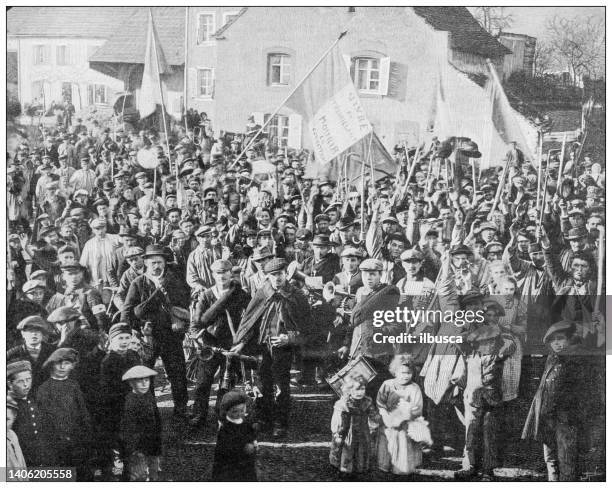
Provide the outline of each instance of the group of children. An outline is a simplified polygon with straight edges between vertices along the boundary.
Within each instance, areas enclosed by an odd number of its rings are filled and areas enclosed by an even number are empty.
[[[9,467],[35,467],[42,466],[75,467],[77,481],[92,481],[96,467],[101,467],[103,476],[109,479],[116,456],[123,460],[123,479],[134,481],[157,480],[160,468],[161,444],[161,421],[150,380],[157,372],[143,365],[139,355],[130,348],[132,330],[126,323],[117,323],[110,328],[108,350],[101,364],[98,407],[94,408],[86,400],[79,383],[78,369],[81,359],[78,351],[71,347],[60,347],[52,352],[42,365],[33,365],[31,361],[21,359],[7,364],[7,440],[14,455],[9,458]],[[39,375],[39,367],[46,378],[40,385],[32,380]]]

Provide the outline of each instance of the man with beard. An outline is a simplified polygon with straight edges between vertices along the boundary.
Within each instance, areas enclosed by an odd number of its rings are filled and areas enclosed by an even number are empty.
[[[249,353],[260,353],[262,357],[259,373],[262,383],[262,392],[261,419],[267,428],[274,421],[273,437],[285,436],[288,426],[290,403],[290,371],[294,350],[308,333],[312,318],[309,305],[303,294],[286,280],[286,260],[277,258],[270,261],[265,265],[264,270],[268,275],[268,279],[262,288],[258,290],[246,309],[231,350],[239,354],[245,347]],[[275,395],[275,383],[279,390],[279,394]]]
[[[250,301],[249,295],[241,288],[240,283],[233,280],[231,274],[232,266],[230,262],[225,260],[216,260],[211,267],[216,285],[199,292],[191,320],[190,333],[191,337],[196,340],[198,354],[203,346],[217,347],[228,350],[232,347],[237,328],[243,313]],[[207,415],[210,390],[218,370],[219,378],[223,378],[227,367],[226,357],[220,354],[215,354],[211,359],[207,360],[197,375],[193,412],[194,416],[190,422],[192,426],[200,427],[205,425]],[[220,385],[217,395],[217,407],[226,390],[223,390]]]
[[[352,311],[349,328],[346,334],[344,344],[338,351],[341,357],[355,358],[362,355],[376,371],[378,375],[366,386],[366,394],[372,398],[376,397],[379,389],[383,382],[390,377],[387,369],[394,351],[392,344],[378,342],[374,340],[374,332],[379,333],[383,336],[395,336],[402,332],[401,326],[387,324],[380,327],[374,327],[373,315],[375,311],[395,310],[399,302],[400,294],[396,286],[382,283],[383,263],[376,259],[366,259],[359,266],[362,276],[363,286],[357,291],[355,299],[356,304]]]
[[[161,357],[171,384],[175,416],[187,417],[187,402],[186,365],[182,346],[184,331],[177,319],[184,318],[182,310],[186,311],[189,304],[189,291],[185,284],[177,279],[167,268],[167,251],[159,246],[153,245],[147,247],[144,256],[146,270],[144,274],[136,278],[130,285],[121,315],[121,322],[125,322],[134,326],[138,323],[152,322],[153,353],[147,365],[153,369],[157,357]],[[182,307],[178,311],[175,307]]]

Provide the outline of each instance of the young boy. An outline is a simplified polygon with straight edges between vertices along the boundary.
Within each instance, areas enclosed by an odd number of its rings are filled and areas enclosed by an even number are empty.
[[[92,473],[88,466],[90,445],[93,433],[89,414],[82,394],[77,382],[68,377],[78,361],[78,353],[74,349],[66,348],[60,348],[53,352],[42,367],[50,371],[50,378],[43,383],[37,393],[37,402],[40,408],[41,428],[48,436],[50,444],[54,447],[56,454],[54,466],[63,467],[76,467],[77,475],[77,481],[92,481]]]
[[[230,391],[223,396],[220,407],[220,427],[218,433],[212,472],[212,481],[258,481],[255,466],[257,444],[255,432],[253,427],[246,419],[248,397],[239,391]]]
[[[45,435],[40,426],[40,418],[39,409],[35,401],[32,389],[32,367],[28,361],[17,360],[6,365],[8,395],[16,405],[17,411],[15,420],[12,427],[20,442],[21,449],[28,467],[48,466],[52,461],[52,454]]]
[[[120,434],[124,444],[126,464],[125,472],[129,473],[129,481],[157,481],[160,468],[161,442],[161,433],[162,429],[160,416],[153,393],[150,392],[151,377],[155,376],[157,372],[143,365],[138,365],[130,368],[122,377],[122,381],[127,382],[131,390],[126,396],[120,426]]]
[[[141,364],[141,359],[137,352],[130,349],[130,345],[132,338],[132,329],[128,324],[122,322],[112,325],[109,331],[109,351],[101,362],[100,383],[100,388],[99,392],[101,405],[99,418],[105,453],[106,465],[105,475],[109,475],[112,467],[114,455],[113,451],[122,452],[121,443],[119,439],[119,425],[126,396],[130,389],[128,385],[122,381],[123,374],[134,366]]]
[[[23,343],[8,350],[7,353],[7,362],[18,361],[27,361],[31,364],[32,380],[32,389],[34,393],[39,386],[48,378],[47,372],[43,371],[43,365],[55,349],[55,346],[44,341],[49,336],[50,329],[47,322],[42,317],[35,315],[24,318],[18,325],[17,329],[21,334]]]
[[[562,321],[552,325],[542,339],[551,351],[547,358],[543,375],[530,408],[522,434],[522,439],[534,439],[543,442],[544,460],[547,466],[548,481],[578,481],[577,461],[578,457],[578,433],[581,429],[581,414],[583,414],[585,394],[584,389],[585,377],[581,378],[584,365],[579,362],[581,358],[574,355],[577,351],[577,347],[570,344],[577,328],[572,322]]]
[[[493,481],[493,471],[498,462],[497,455],[498,447],[496,434],[499,428],[499,408],[502,402],[503,360],[514,352],[513,343],[507,344],[502,338],[498,326],[483,325],[467,335],[467,342],[472,348],[466,356],[464,401],[466,434],[463,469],[455,472],[455,479],[465,481],[473,479],[482,471],[482,481]]]

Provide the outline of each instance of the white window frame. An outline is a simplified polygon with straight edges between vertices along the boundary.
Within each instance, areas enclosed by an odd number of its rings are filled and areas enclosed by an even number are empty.
[[[224,12],[223,15],[223,26],[225,26],[228,22],[229,21],[228,18],[230,16],[235,16],[239,15],[240,11],[239,10],[237,11],[232,11]]]
[[[292,56],[290,54],[281,52],[274,52],[268,54],[267,64],[268,74],[268,86],[286,86],[290,85],[291,81],[291,60]],[[281,60],[279,73],[279,81],[275,82],[272,78],[272,58],[278,56],[279,56]],[[281,61],[284,59],[288,59],[289,63],[285,64]],[[286,77],[286,83],[283,83],[283,78]]]
[[[45,65],[49,64],[49,59],[47,59],[48,51],[48,45],[42,44],[37,44],[33,46],[34,48],[34,65],[38,66]],[[41,54],[39,62],[38,54]]]
[[[281,148],[289,147],[290,133],[290,123],[289,116],[277,114],[269,124],[268,127],[268,132],[270,137],[277,137],[278,145]],[[264,118],[264,122],[267,122],[270,117],[270,114],[265,114]],[[287,135],[285,136],[280,132],[284,129],[288,130],[287,131]]]
[[[63,44],[61,45],[57,45],[56,48],[56,64],[59,66],[68,66],[71,64],[70,61],[70,49],[68,45]],[[60,63],[60,58],[59,54],[60,52],[60,48],[64,48],[64,56],[63,63]]]
[[[374,94],[379,94],[381,83],[381,58],[361,56],[353,58],[351,64],[354,82],[359,93]],[[360,88],[359,83],[359,64],[363,61],[367,61],[367,64],[365,72],[366,80],[365,79],[367,88]],[[372,79],[372,74],[375,70],[379,76],[375,79]],[[372,67],[373,61],[377,61],[378,65],[376,69]],[[376,88],[371,88],[371,84],[375,81],[377,84]]]
[[[88,105],[108,105],[108,87],[103,84],[99,84],[94,83],[88,84],[88,88],[87,101]],[[97,89],[101,87],[105,88],[104,89],[104,101],[97,101]],[[89,98],[90,92],[90,87],[92,87],[91,90],[92,99]]]
[[[214,80],[215,82],[214,73],[214,68],[208,67],[198,67],[196,70],[196,97],[200,99],[212,99],[214,92]],[[210,94],[201,94],[201,83],[200,72],[203,71],[210,71]]]
[[[216,12],[199,12],[197,15],[197,20],[196,41],[197,45],[206,45],[214,43],[213,35],[216,31]],[[208,16],[212,17],[212,27],[210,32],[208,35],[208,39],[200,40],[200,36],[199,36],[201,28],[202,20],[204,16]]]

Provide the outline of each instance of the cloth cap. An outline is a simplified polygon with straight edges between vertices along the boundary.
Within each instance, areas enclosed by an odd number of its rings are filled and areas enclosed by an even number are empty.
[[[105,220],[103,219],[98,218],[96,219],[95,219],[91,222],[90,226],[95,229],[97,228],[101,228],[106,227],[107,224]]]
[[[45,333],[49,333],[49,327],[47,321],[38,315],[34,315],[24,318],[17,326],[17,330],[21,331],[24,330],[39,330]]]
[[[265,259],[267,259],[273,257],[273,255],[269,248],[267,246],[263,246],[265,247],[255,249],[252,258],[253,261],[259,261]]]
[[[264,273],[268,274],[285,270],[287,266],[286,260],[282,258],[274,258],[267,262],[264,267]]]
[[[568,216],[575,215],[584,215],[584,210],[574,207],[568,212]]]
[[[490,230],[497,231],[497,227],[494,223],[490,222],[484,222],[480,227],[481,231],[486,230]]]
[[[65,306],[55,309],[47,318],[48,323],[68,322],[79,318],[81,314],[78,310],[72,307],[68,306]]]
[[[76,197],[80,195],[88,196],[89,194],[86,190],[82,189],[79,190],[78,190],[74,193],[74,197]]]
[[[347,247],[342,251],[341,256],[342,258],[349,257],[356,257],[360,259],[364,256],[363,255],[362,253],[359,249],[352,247]]]
[[[505,310],[497,300],[490,298],[488,298],[483,301],[485,309],[494,309],[498,316],[505,316]]]
[[[387,214],[383,216],[381,220],[382,223],[389,222],[397,224],[399,224],[398,220],[393,215]]]
[[[135,256],[139,256],[144,254],[144,250],[140,247],[136,246],[132,246],[127,248],[126,248],[124,252],[124,257],[127,259]]]
[[[468,334],[467,339],[468,342],[478,342],[490,339],[493,339],[500,336],[500,331],[498,327],[494,326],[486,325],[488,326],[483,326]]]
[[[140,379],[154,376],[158,375],[156,371],[143,365],[137,365],[129,369],[124,373],[122,377],[122,381],[125,381],[135,379]]]
[[[330,246],[331,244],[330,240],[328,235],[323,234],[319,234],[314,237],[314,239],[312,243],[313,246],[324,247]]]
[[[240,391],[230,391],[224,395],[221,401],[220,408],[220,415],[222,419],[224,419],[228,411],[235,406],[248,403],[248,396],[244,393]]]
[[[131,327],[125,322],[118,322],[110,327],[109,332],[109,340],[112,341],[116,337],[121,334],[127,334],[131,335],[132,331]]]
[[[32,367],[30,362],[25,360],[19,360],[7,364],[6,369],[7,379],[13,375],[26,371],[32,371]]]
[[[532,243],[528,244],[528,253],[532,253],[541,252],[542,250],[540,243],[536,242],[534,243]]]
[[[41,281],[37,280],[28,280],[22,287],[23,294],[24,293],[28,293],[37,288],[41,288],[46,289],[46,284]]]
[[[405,250],[400,256],[401,261],[416,260],[422,261],[425,258],[422,252],[416,249],[407,249],[409,250]]]
[[[587,237],[587,233],[586,229],[582,228],[571,228],[568,232],[568,240],[577,240],[582,239]]]
[[[70,263],[72,264],[67,264],[63,265],[60,267],[61,271],[76,272],[81,272],[85,271],[85,267],[78,263]]]
[[[503,246],[500,242],[496,241],[493,241],[486,244],[485,249],[489,251],[494,247],[498,247],[502,249],[503,251]]]
[[[204,235],[212,232],[212,227],[207,225],[203,225],[196,230],[194,234],[196,237],[200,237]]]
[[[469,256],[472,256],[473,254],[472,250],[467,246],[463,244],[460,244],[451,249],[450,254],[453,256],[461,254],[465,254]]]
[[[64,361],[68,361],[73,363],[77,363],[79,359],[78,353],[75,349],[69,348],[59,348],[54,351],[45,362],[42,368],[46,368],[52,364]]]
[[[211,271],[221,273],[229,271],[231,271],[232,267],[232,263],[226,260],[220,259],[215,261],[214,261],[211,266]]]
[[[360,265],[359,267],[360,271],[381,271],[382,273],[383,268],[383,264],[380,260],[371,258],[367,259],[365,259]]]
[[[564,320],[551,325],[548,329],[545,334],[543,338],[543,343],[545,344],[551,339],[552,335],[558,332],[564,332],[568,337],[574,334],[576,330],[576,326],[574,323]]]

